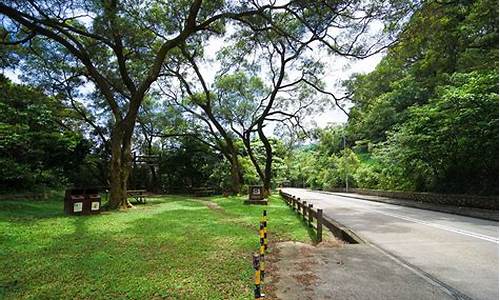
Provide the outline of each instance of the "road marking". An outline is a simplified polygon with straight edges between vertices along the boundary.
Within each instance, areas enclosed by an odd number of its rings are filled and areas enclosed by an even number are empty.
[[[420,224],[432,227],[451,232],[475,238],[480,239],[494,243],[499,244],[499,239],[494,237],[489,236],[464,230],[442,225],[437,224],[417,219],[400,215],[382,212],[378,210],[370,209],[364,208],[366,207],[361,207],[361,209],[384,215],[393,217]],[[384,206],[383,203],[376,203],[376,206]],[[364,201],[365,200],[357,199],[360,201]],[[320,198],[316,200],[324,200]]]
[[[405,220],[412,222],[421,224],[440,229],[476,238],[499,244],[499,239],[489,236],[460,229],[455,228],[447,226],[437,224],[413,218],[400,215],[371,210],[369,210],[380,214],[389,216]]]

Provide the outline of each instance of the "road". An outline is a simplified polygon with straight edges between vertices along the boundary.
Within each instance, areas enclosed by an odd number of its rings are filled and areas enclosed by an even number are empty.
[[[484,220],[444,213],[388,204],[350,198],[319,192],[308,191],[303,189],[285,188],[284,192],[294,195],[313,204],[315,208],[322,208],[326,216],[344,225],[377,248],[402,262],[415,272],[457,295],[459,299],[499,299],[499,259],[498,222]]]

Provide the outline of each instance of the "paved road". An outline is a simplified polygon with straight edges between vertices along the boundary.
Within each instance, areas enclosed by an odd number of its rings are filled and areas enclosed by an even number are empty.
[[[499,259],[498,222],[490,221],[455,215],[382,203],[373,202],[300,189],[288,188],[283,190],[311,203],[317,208],[322,208],[325,215],[348,227],[360,236],[377,247],[406,263],[417,272],[446,288],[462,299],[499,299]]]

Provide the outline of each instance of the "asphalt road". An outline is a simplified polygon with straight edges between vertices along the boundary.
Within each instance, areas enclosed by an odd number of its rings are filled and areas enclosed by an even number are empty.
[[[302,189],[287,188],[282,191],[289,193],[313,204],[315,208],[322,208],[325,215],[353,230],[359,236],[383,251],[407,265],[410,269],[453,293],[460,299],[499,299],[499,239],[498,222],[484,220],[444,213],[388,204],[343,197],[319,192],[313,192]]]

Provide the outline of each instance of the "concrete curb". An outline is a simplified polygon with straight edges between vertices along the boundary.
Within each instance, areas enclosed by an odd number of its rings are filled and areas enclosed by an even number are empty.
[[[326,224],[327,223],[323,224],[331,231],[334,236],[343,241],[347,242],[351,244],[366,244],[367,242],[362,238],[354,232],[344,225],[336,221],[331,218],[324,216],[323,218],[327,220],[332,226],[332,227]]]

